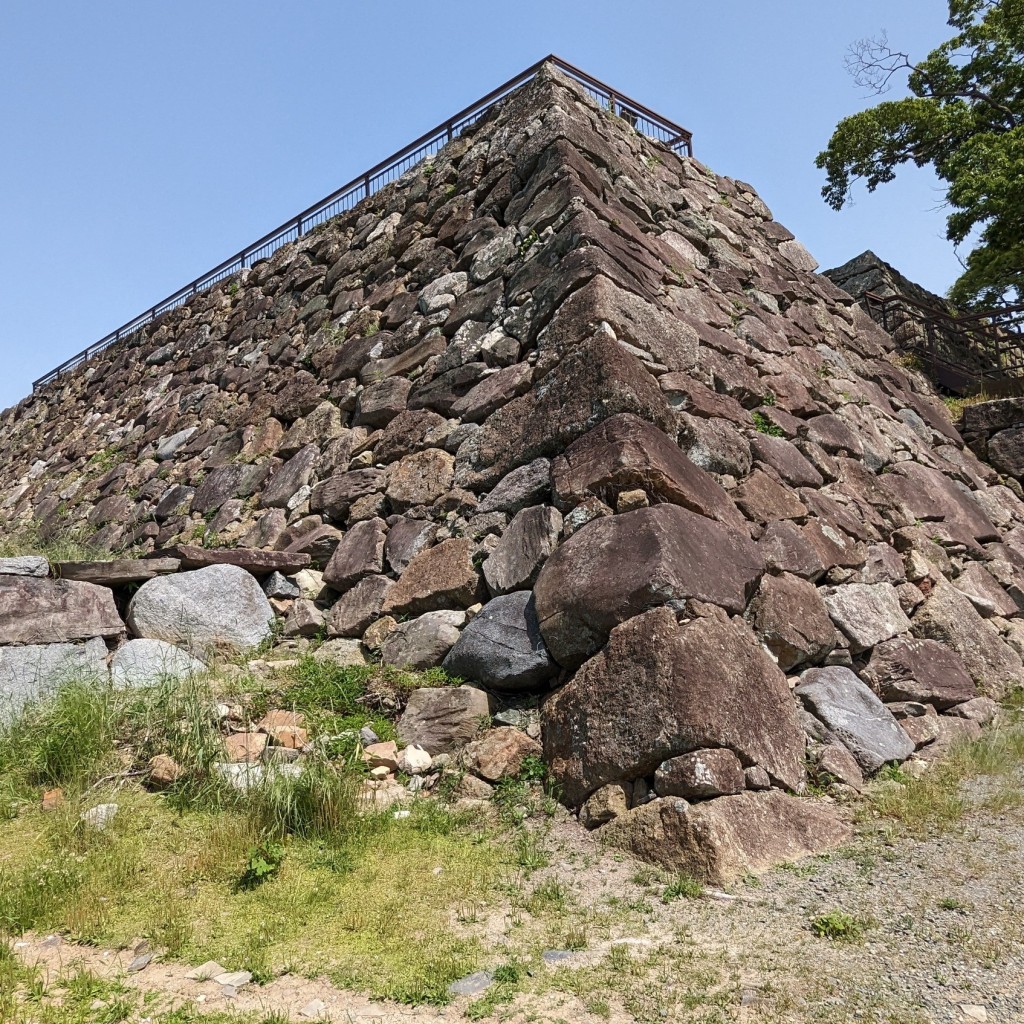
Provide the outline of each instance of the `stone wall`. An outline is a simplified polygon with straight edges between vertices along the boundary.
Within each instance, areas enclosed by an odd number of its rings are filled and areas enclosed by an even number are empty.
[[[0,416],[0,529],[86,527],[102,547],[212,561],[254,558],[249,549],[310,557],[301,597],[288,598],[286,628],[362,642],[364,654],[419,668],[434,664],[501,694],[540,694],[544,752],[568,800],[592,826],[611,821],[619,841],[664,863],[718,878],[839,840],[844,831],[802,792],[808,771],[855,788],[883,764],[934,751],[971,731],[1024,672],[1024,502],[966,446],[925,379],[891,361],[894,343],[830,280],[752,190],[643,138],[555,72],[544,72],[438,155],[347,214],[182,308]]]

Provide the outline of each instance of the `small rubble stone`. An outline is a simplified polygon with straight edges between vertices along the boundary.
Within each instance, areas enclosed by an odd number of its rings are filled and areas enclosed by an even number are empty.
[[[484,737],[469,744],[465,751],[466,764],[476,773],[489,782],[497,782],[504,778],[518,775],[527,757],[541,758],[541,745],[519,730],[512,728],[491,729]]]
[[[251,763],[259,761],[268,742],[267,734],[252,732],[239,732],[229,735],[224,741],[225,754],[229,763],[237,763],[244,762]]]
[[[148,779],[151,785],[161,789],[171,786],[182,777],[182,769],[173,758],[165,754],[160,754],[152,757],[148,763]]]
[[[603,786],[590,796],[580,808],[579,817],[580,821],[587,829],[592,830],[623,814],[629,809],[632,786],[615,783]]]
[[[422,671],[440,665],[460,637],[460,628],[466,621],[466,612],[450,610],[428,612],[407,622],[398,623],[388,634],[381,647],[382,662],[401,668]]]
[[[740,793],[747,787],[742,764],[732,751],[722,748],[698,750],[666,760],[656,770],[654,778],[654,790],[659,797],[677,796],[692,800],[697,800]]]

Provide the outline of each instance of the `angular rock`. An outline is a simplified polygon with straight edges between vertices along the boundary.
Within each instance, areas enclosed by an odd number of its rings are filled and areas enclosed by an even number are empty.
[[[551,486],[550,461],[545,458],[538,458],[513,470],[499,481],[481,503],[478,512],[485,513],[498,511],[514,514],[527,507],[542,503],[548,498]]]
[[[717,748],[698,750],[666,760],[656,770],[654,778],[654,790],[659,797],[681,797],[692,800],[704,799],[740,793],[747,787],[744,769],[739,759],[731,750]]]
[[[386,494],[394,511],[400,513],[417,506],[429,505],[452,488],[454,457],[441,449],[429,448],[423,451],[409,455],[391,466]]]
[[[323,582],[337,591],[346,591],[365,577],[383,573],[384,548],[387,532],[386,524],[380,518],[372,518],[355,524],[344,534],[324,572]]]
[[[388,593],[382,606],[382,614],[398,616],[454,607],[466,609],[479,600],[482,580],[473,562],[473,543],[463,538],[447,540],[416,555],[404,570],[398,582]]]
[[[557,547],[562,529],[562,515],[552,506],[536,506],[518,512],[483,564],[483,573],[491,594],[497,596],[532,587],[544,563]]]
[[[112,681],[115,687],[122,688],[155,686],[184,679],[207,672],[207,666],[184,650],[169,643],[155,639],[133,639],[121,646],[112,657],[110,665]]]
[[[541,745],[517,728],[499,728],[490,730],[482,738],[471,743],[465,749],[465,762],[472,771],[487,781],[494,782],[519,775],[527,757],[541,758]]]
[[[916,637],[938,641],[958,654],[975,684],[980,695],[1000,699],[1024,678],[1024,664],[1016,653],[1002,638],[993,624],[979,615],[968,598],[947,582],[941,581],[933,587],[924,602],[914,611],[913,633]]]
[[[348,590],[331,608],[326,620],[328,637],[360,637],[370,624],[379,616],[384,599],[395,582],[384,576],[375,575],[365,577]]]
[[[932,705],[943,710],[972,699],[976,694],[975,684],[959,656],[952,650],[933,640],[904,635],[877,645],[872,652],[869,663],[861,673],[862,677],[885,702],[898,701],[914,701]]]
[[[295,454],[272,474],[263,489],[259,502],[265,507],[287,507],[293,496],[309,483],[311,476],[320,458],[320,450],[316,444],[309,444]]]
[[[968,597],[985,617],[999,616],[1008,617],[1017,615],[1020,610],[1016,601],[1006,592],[980,562],[969,562],[953,582],[954,586]]]
[[[444,670],[451,675],[476,681],[490,688],[506,691],[514,691],[532,689],[554,677],[559,670],[544,644],[537,621],[532,594],[526,590],[495,598],[486,604],[465,628],[443,663]]]
[[[310,497],[310,510],[315,513],[324,514],[336,521],[344,521],[353,503],[360,498],[383,491],[387,481],[387,475],[384,470],[374,469],[361,469],[336,475],[317,484],[314,488]]]
[[[903,761],[913,753],[914,745],[892,714],[871,690],[849,669],[839,666],[806,670],[794,692],[806,706],[852,754],[864,773],[873,774],[887,763]]]
[[[116,608],[111,590],[88,583],[46,579],[30,576],[0,576],[0,644],[31,644],[62,643],[99,637],[113,638],[123,633],[125,627]]]
[[[610,842],[671,871],[687,874],[707,884],[720,886],[750,873],[758,873],[781,863],[791,863],[847,843],[853,832],[834,807],[773,791],[749,792],[692,805],[680,798],[658,799],[638,807],[611,822],[601,834]]]
[[[892,473],[885,475],[886,487],[894,495],[910,518],[920,520],[937,520],[962,531],[979,542],[998,540],[1000,534],[975,500],[940,471],[912,462],[905,462],[897,465]]]
[[[842,743],[828,743],[815,753],[814,766],[819,777],[846,785],[859,792],[863,788],[864,782],[863,774],[856,759]]]
[[[324,613],[318,608],[314,602],[303,598],[299,598],[293,602],[292,606],[287,615],[284,628],[284,637],[314,637],[322,633],[324,626]]]
[[[852,583],[825,590],[823,595],[825,604],[834,623],[849,640],[851,651],[855,653],[868,649],[881,642],[910,630],[912,624],[903,611],[895,588],[888,584],[866,584]]]
[[[496,480],[530,459],[562,453],[570,443],[603,420],[622,412],[630,412],[662,429],[671,429],[672,416],[658,385],[639,360],[602,334],[581,342],[563,361],[554,366],[540,384],[491,415],[472,439],[471,449],[458,455],[468,473],[477,474],[484,480]]]
[[[414,556],[432,544],[439,528],[432,522],[401,517],[396,519],[389,519],[389,530],[384,551],[388,565],[396,574],[401,574]]]
[[[665,504],[593,521],[562,544],[548,560],[537,579],[534,593],[541,631],[552,655],[563,667],[574,668],[601,647],[613,626],[652,607],[676,599],[692,598],[718,605],[733,613],[742,613],[764,568],[756,546],[745,535],[676,505]]]
[[[167,641],[202,658],[224,651],[247,651],[257,646],[270,636],[274,615],[265,595],[254,577],[237,565],[219,564],[196,570],[153,579],[143,584],[131,600],[128,611],[128,624],[134,636]]]
[[[785,677],[742,621],[701,618],[681,627],[670,609],[657,607],[612,629],[607,645],[541,706],[545,756],[570,803],[579,804],[601,785],[650,776],[664,760],[702,748],[727,747],[747,766],[760,765],[778,782],[798,792],[803,786],[804,737]]]
[[[466,685],[449,687],[421,688],[412,691],[397,727],[399,740],[406,744],[416,743],[435,756],[457,750],[473,740],[490,723],[490,702],[487,694],[478,688]]]
[[[776,658],[781,669],[786,672],[801,664],[819,662],[837,645],[838,635],[818,590],[809,582],[789,573],[783,573],[778,576],[763,576],[757,592],[747,609],[746,618],[759,638]]]
[[[552,461],[551,474],[555,502],[565,512],[592,495],[614,508],[619,492],[642,488],[655,500],[677,504],[707,517],[734,524],[741,521],[727,492],[707,473],[693,464],[664,432],[633,414],[623,413],[609,418],[571,444],[564,453]]]
[[[754,522],[763,524],[776,521],[802,518],[807,515],[807,509],[794,492],[778,483],[762,470],[756,470],[730,494],[732,498],[743,513]]]
[[[414,619],[398,624],[383,643],[381,653],[383,662],[401,668],[420,671],[440,665],[460,636],[460,627],[465,623],[466,615],[460,611],[445,610],[428,612]]]
[[[626,813],[629,808],[632,787],[619,784],[609,784],[602,787],[589,797],[580,808],[579,820],[587,829],[592,830]]]

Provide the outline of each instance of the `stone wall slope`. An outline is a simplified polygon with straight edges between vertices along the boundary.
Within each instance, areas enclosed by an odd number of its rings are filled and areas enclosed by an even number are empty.
[[[206,294],[0,416],[0,530],[35,522],[45,534],[81,525],[105,548],[151,553],[191,544],[215,563],[252,548],[310,559],[313,590],[288,613],[292,631],[364,640],[365,650],[417,668],[440,663],[498,693],[554,693],[541,704],[545,755],[569,800],[593,826],[617,818],[619,840],[666,863],[711,874],[756,869],[778,844],[759,843],[756,821],[784,821],[791,849],[840,842],[844,830],[799,799],[808,771],[856,788],[871,771],[965,736],[1024,672],[1024,502],[966,446],[925,380],[890,360],[894,342],[835,286],[749,187],[646,140],[553,70],[540,75],[439,154],[354,210]],[[702,837],[730,851],[692,864]],[[265,578],[270,561],[249,566]]]

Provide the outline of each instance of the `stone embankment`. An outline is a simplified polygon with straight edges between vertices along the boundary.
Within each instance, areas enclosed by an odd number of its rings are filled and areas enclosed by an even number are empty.
[[[181,308],[0,416],[0,530],[89,530],[95,545],[178,564],[119,600],[95,583],[6,575],[0,585],[2,659],[105,658],[121,637],[168,644],[205,663],[218,645],[258,643],[276,609],[289,636],[323,636],[348,656],[419,668],[441,665],[469,685],[413,695],[400,735],[433,755],[462,746],[492,693],[537,699],[544,757],[572,808],[638,854],[715,881],[842,842],[848,833],[833,804],[803,797],[809,777],[856,790],[883,765],[936,754],[978,731],[999,698],[1024,678],[1024,501],[1006,465],[985,463],[964,441],[925,379],[890,360],[895,343],[828,279],[751,188],[648,141],[553,71],[531,82],[439,154],[357,208]],[[526,744],[509,730],[498,759],[516,759]]]

